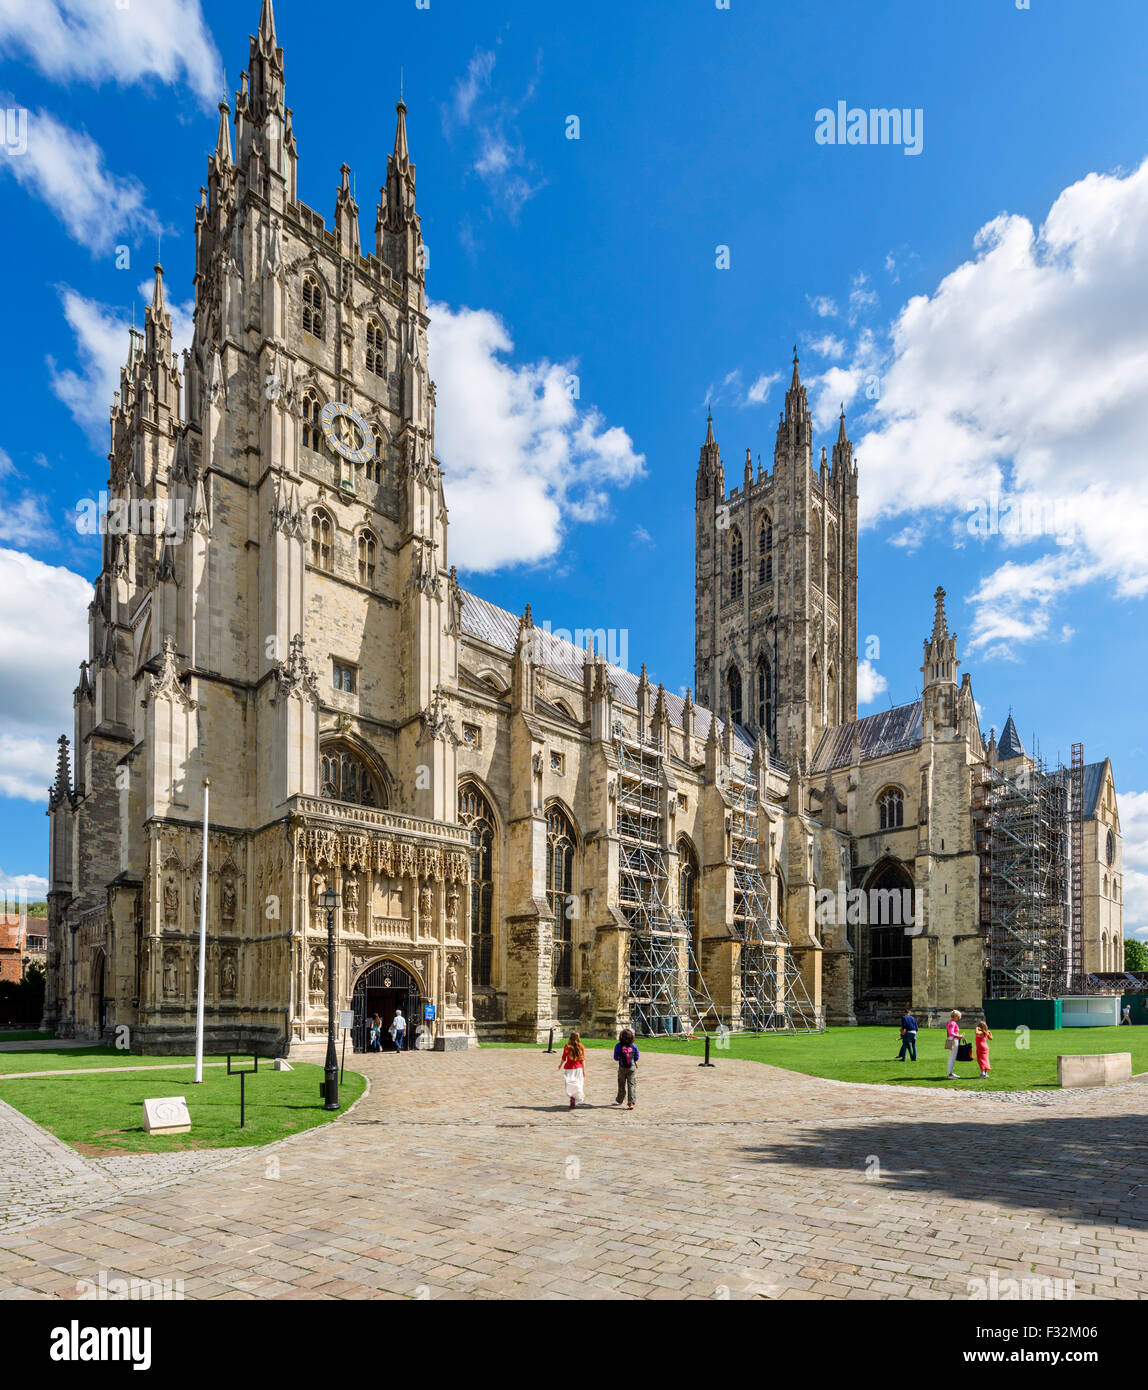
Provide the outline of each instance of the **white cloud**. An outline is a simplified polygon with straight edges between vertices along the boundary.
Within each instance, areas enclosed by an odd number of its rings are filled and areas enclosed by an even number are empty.
[[[821,356],[833,360],[838,360],[845,354],[846,346],[842,339],[832,334],[827,333],[821,337],[808,342],[809,349]]]
[[[106,449],[109,416],[114,392],[119,389],[121,366],[126,362],[129,344],[130,317],[122,310],[109,308],[66,287],[61,292],[65,317],[75,336],[79,370],[59,369],[53,358],[48,360],[51,389],[65,405],[97,449]],[[190,345],[192,330],[192,304],[167,304],[172,322],[174,351],[178,352]],[[154,281],[148,280],[139,286],[140,299],[150,303]],[[142,309],[136,320],[142,324]]]
[[[1122,880],[1124,937],[1148,938],[1148,791],[1138,792],[1118,792],[1118,808],[1122,839]]]
[[[534,95],[535,81],[531,82],[518,103],[492,96],[491,90],[496,58],[494,51],[477,50],[469,62],[466,75],[455,83],[450,105],[442,108],[443,131],[449,139],[455,126],[468,133],[475,145],[470,168],[484,183],[493,202],[515,222],[524,204],[545,186],[545,179],[533,179],[533,166],[517,133],[516,122],[519,111]],[[473,242],[473,230],[468,226],[464,233],[464,242]]]
[[[56,81],[114,82],[125,85],[153,78],[167,84],[186,83],[206,107],[217,100],[222,89],[222,64],[197,0],[137,0],[122,7],[111,0],[0,0],[0,53],[31,61],[41,73]]]
[[[53,538],[53,529],[44,499],[26,492],[20,499],[14,501],[0,495],[0,543],[11,542],[27,545],[43,544]]]
[[[767,401],[773,386],[782,380],[782,372],[771,373],[759,375],[749,388],[746,394],[746,404],[763,404]]]
[[[857,703],[862,706],[873,702],[877,696],[887,691],[888,687],[887,679],[866,659],[858,662],[857,675]]]
[[[1019,644],[1056,637],[1055,609],[1066,591],[1101,580],[1123,599],[1148,595],[1148,471],[1137,466],[1148,430],[1148,280],[1143,269],[1148,252],[1148,161],[1130,174],[1091,174],[1061,192],[1039,229],[1022,216],[1003,214],[980,228],[971,259],[947,275],[932,294],[911,298],[893,324],[891,359],[883,375],[876,427],[858,443],[863,525],[904,512],[965,513],[970,534],[988,546],[1041,548],[1037,560],[1005,562],[974,594],[973,640],[991,654],[1014,655]],[[1040,502],[1071,521],[1069,544],[1062,544],[1062,523],[984,527],[982,519],[1005,490],[1012,498]]]
[[[72,692],[78,680],[78,655],[87,651],[87,607],[93,593],[89,583],[64,567],[51,566],[13,549],[0,548],[0,708],[5,726],[0,738],[0,794],[37,801],[43,800],[55,769],[58,734],[73,731]]]
[[[835,300],[827,296],[807,296],[807,300],[816,315],[822,318],[837,316],[839,311]]]
[[[878,302],[878,294],[869,287],[869,278],[864,272],[860,272],[852,279],[849,300],[849,320],[852,324],[859,316],[864,311],[875,306]]]
[[[7,154],[0,162],[26,190],[48,204],[73,238],[97,254],[109,251],[120,236],[136,237],[161,233],[162,226],[154,212],[147,206],[145,189],[137,179],[115,175],[106,168],[103,150],[89,135],[68,128],[47,111],[28,112],[27,149],[23,154]]]
[[[575,364],[541,361],[514,366],[506,360],[514,345],[502,321],[488,310],[452,309],[440,304],[431,307],[430,342],[432,371],[438,385],[437,449],[447,475],[451,509],[451,561],[476,572],[547,560],[558,551],[566,524],[599,520],[607,515],[610,490],[625,486],[644,473],[645,460],[622,427],[610,427],[594,408],[580,410],[565,386]]]
[[[10,911],[14,912],[28,903],[41,902],[45,900],[48,887],[48,880],[40,875],[32,874],[9,874],[0,869],[0,893],[7,898]]]

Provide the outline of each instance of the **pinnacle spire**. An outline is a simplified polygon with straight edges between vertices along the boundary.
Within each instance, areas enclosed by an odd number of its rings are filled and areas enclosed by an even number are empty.
[[[791,390],[795,390],[799,389],[801,385],[799,373],[799,359],[796,343],[793,349],[793,370],[791,382]]]
[[[845,424],[845,415],[844,404],[842,401],[839,420],[839,426],[838,443],[843,444],[847,442],[847,438]]]
[[[396,107],[397,119],[393,156],[395,160],[404,170],[409,164],[409,151],[406,126],[406,119],[407,107],[401,95]]]
[[[165,312],[165,307],[163,289],[163,269],[161,264],[157,263],[154,267],[155,277],[151,305],[153,312],[157,314]]]
[[[716,442],[713,431],[713,423],[712,410],[707,410],[707,433],[704,441],[705,445],[714,445]]]
[[[933,628],[932,641],[935,643],[949,636],[945,606],[945,589],[939,585],[934,593],[935,603],[935,616]]]
[[[226,100],[221,100],[218,106],[220,118],[215,154],[217,165],[224,167],[230,166],[232,162],[232,152],[230,130],[230,109]]]
[[[262,0],[261,12],[259,28],[259,37],[264,43],[273,45],[277,44],[273,6],[273,0]]]

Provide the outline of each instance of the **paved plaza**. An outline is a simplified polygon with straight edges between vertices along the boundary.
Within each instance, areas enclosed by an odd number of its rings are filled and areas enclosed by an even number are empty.
[[[502,1049],[455,1054],[387,1054],[354,1058],[371,1085],[343,1119],[263,1149],[85,1159],[4,1107],[0,1108],[0,1154],[6,1227],[0,1241],[0,1297],[76,1297],[78,1280],[100,1276],[182,1280],[186,1298],[965,1298],[972,1279],[1072,1279],[1074,1298],[1142,1298],[1147,1267],[1145,1087],[1140,1081],[1103,1091],[975,1095],[958,1082],[949,1090],[853,1086],[720,1057],[713,1071],[684,1056],[643,1057],[637,1110],[616,1110],[609,1054],[590,1053],[586,1108],[568,1111],[555,1056]]]

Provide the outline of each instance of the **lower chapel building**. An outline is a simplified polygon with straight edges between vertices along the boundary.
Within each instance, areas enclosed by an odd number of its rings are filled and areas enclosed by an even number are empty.
[[[551,1024],[605,1035],[627,1020],[648,1031],[719,1020],[734,1028],[879,1020],[913,1006],[923,1023],[980,1005],[987,977],[974,789],[989,768],[1029,765],[1012,721],[986,745],[938,589],[918,700],[856,718],[857,469],[843,419],[830,455],[813,456],[812,421],[796,358],[769,471],[745,462],[742,484],[729,490],[711,421],[696,473],[696,684],[683,697],[572,645],[462,589],[450,561],[444,477],[434,451],[435,387],[428,374],[425,264],[403,102],[376,212],[374,249],[364,252],[348,168],[343,166],[332,226],[297,197],[297,145],[270,0],[265,0],[233,111],[224,103],[196,219],[194,338],[180,361],[174,354],[161,268],[112,405],[109,498],[169,524],[108,529],[90,611],[90,641],[50,797],[49,966],[45,1025],[93,1038],[127,1025],[135,1049],[188,1051],[195,1021],[204,779],[210,778],[205,995],[208,1045],[282,1050],[326,1032],[328,920],[319,895],[336,890],[334,997],[360,1019],[400,1007],[436,1047],[466,1046],[479,1037],[544,1039]],[[1084,850],[1085,968],[1122,968],[1120,834],[1111,764],[1088,765]],[[912,903],[911,928],[823,910],[828,894],[855,888]]]

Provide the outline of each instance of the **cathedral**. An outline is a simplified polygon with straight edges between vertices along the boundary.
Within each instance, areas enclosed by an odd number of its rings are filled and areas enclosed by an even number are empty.
[[[436,390],[428,365],[425,262],[403,101],[376,211],[374,248],[364,251],[349,168],[342,166],[332,225],[297,197],[297,144],[271,0],[265,0],[233,109],[221,102],[218,137],[195,216],[194,334],[190,351],[175,355],[161,267],[111,407],[108,496],[134,524],[105,528],[74,712],[50,793],[49,961],[45,1024],[69,1035],[124,1039],[137,1052],[189,1052],[194,1040],[201,899],[206,884],[206,1047],[278,1054],[326,1034],[328,994],[354,1015],[357,1047],[371,1014],[404,1010],[420,1045],[448,1051],[488,1039],[545,1040],[552,1027],[606,1036],[626,1022],[644,1032],[882,1022],[912,1004],[923,1024],[981,1006],[988,967],[974,791],[985,769],[1027,765],[1011,715],[1000,741],[984,739],[940,589],[920,606],[924,651],[915,701],[857,719],[858,471],[843,412],[831,453],[814,456],[813,425],[796,354],[769,471],[746,460],[740,486],[729,487],[711,419],[696,470],[695,687],[679,694],[606,660],[603,639],[578,647],[462,588],[450,560],[447,498],[435,445]],[[1084,953],[1089,970],[1122,969],[1119,817],[1110,762],[1085,767]],[[848,911],[858,896],[904,915]],[[328,929],[335,938],[334,977],[327,976]]]

